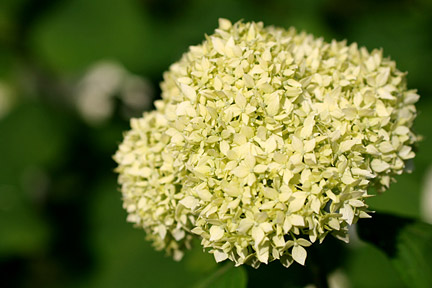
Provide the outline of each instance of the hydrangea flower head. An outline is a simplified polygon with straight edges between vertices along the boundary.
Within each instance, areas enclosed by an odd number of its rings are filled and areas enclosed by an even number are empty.
[[[369,217],[365,198],[369,197],[368,188],[375,186],[380,192],[387,189],[393,176],[404,171],[405,161],[414,157],[412,146],[418,139],[411,129],[416,113],[414,104],[419,97],[414,90],[407,90],[405,74],[396,69],[395,62],[383,57],[380,50],[369,51],[354,44],[334,41],[328,43],[305,33],[273,27],[264,27],[262,23],[234,23],[221,18],[218,29],[200,45],[190,47],[189,51],[165,73],[162,88],[162,99],[155,103],[157,110],[132,121],[132,126],[115,156],[125,207],[129,213],[129,220],[144,228],[157,248],[166,250],[178,259],[193,237],[197,237],[218,262],[229,259],[238,265],[248,264],[254,267],[277,259],[287,267],[294,261],[304,265],[307,253],[305,247],[324,240],[328,233],[347,242],[347,228],[362,217]]]

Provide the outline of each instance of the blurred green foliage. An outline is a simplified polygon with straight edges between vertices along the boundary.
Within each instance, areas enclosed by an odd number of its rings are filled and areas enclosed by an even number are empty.
[[[403,280],[408,287],[431,287],[432,283],[432,225],[411,219],[396,216],[388,214],[376,213],[373,218],[368,221],[359,222],[358,227],[358,234],[360,238],[376,246],[387,255]]]
[[[211,256],[202,252],[198,245],[179,263],[154,250],[145,239],[144,232],[131,227],[122,208],[111,158],[122,138],[122,132],[128,129],[128,118],[122,111],[123,99],[115,98],[115,108],[103,124],[93,125],[85,121],[77,110],[76,98],[77,87],[91,65],[100,60],[114,60],[137,75],[149,80],[156,92],[148,101],[156,99],[163,71],[193,44],[199,43],[216,28],[218,18],[222,16],[231,20],[262,21],[266,24],[286,27],[293,26],[329,40],[334,38],[364,45],[370,49],[383,47],[385,54],[396,61],[400,70],[407,71],[409,87],[418,89],[422,97],[418,105],[419,115],[414,128],[425,137],[419,146],[413,173],[401,176],[388,192],[370,199],[369,203],[374,209],[416,218],[421,218],[420,203],[422,189],[432,162],[432,130],[432,88],[429,71],[432,66],[432,0],[363,1],[295,1],[273,0],[266,1],[138,0],[1,0],[0,8],[0,287],[191,287],[206,282],[205,278],[214,274],[217,267]],[[381,251],[358,240],[348,246],[338,243],[334,249],[344,252],[336,259],[352,287],[403,287],[399,276]],[[286,287],[303,287],[310,280],[300,266],[276,272],[275,277],[290,279]],[[244,271],[234,269],[226,272],[229,278],[220,281],[245,281]],[[261,276],[253,276],[248,280],[250,288],[258,285]],[[322,265],[330,265],[327,270],[335,269],[325,258]]]

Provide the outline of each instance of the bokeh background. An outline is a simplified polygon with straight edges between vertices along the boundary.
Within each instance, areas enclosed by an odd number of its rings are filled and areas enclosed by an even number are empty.
[[[414,172],[400,177],[385,194],[370,199],[369,204],[376,210],[432,221],[432,0],[293,1],[273,0],[261,1],[141,0],[0,0],[0,287],[193,287],[217,268],[212,258],[196,247],[179,263],[154,250],[145,239],[144,232],[127,223],[114,173],[115,164],[112,158],[131,117],[135,117],[152,108],[152,102],[159,97],[163,72],[186,51],[188,46],[199,43],[216,28],[219,16],[232,20],[263,21],[266,25],[293,26],[329,40],[334,39],[355,42],[370,49],[383,48],[384,54],[396,61],[399,69],[408,72],[408,87],[418,89],[421,99],[418,105],[419,114],[414,129],[424,136],[413,164]],[[332,275],[333,287],[402,287],[399,276],[381,251],[354,238],[351,244],[336,250],[341,265]],[[301,266],[279,271],[278,277],[301,278]],[[297,279],[293,287],[305,286],[311,279]],[[249,287],[259,286],[260,277],[252,276]]]

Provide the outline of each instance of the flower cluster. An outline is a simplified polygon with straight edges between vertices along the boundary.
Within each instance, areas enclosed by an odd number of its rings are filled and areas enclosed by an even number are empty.
[[[195,235],[218,262],[229,258],[238,265],[248,264],[254,267],[278,259],[287,267],[294,261],[304,265],[307,253],[305,248],[315,242],[322,242],[329,233],[342,240],[348,241],[347,228],[361,217],[369,217],[365,200],[372,185],[382,192],[388,187],[394,174],[403,173],[406,160],[415,157],[411,146],[418,140],[411,129],[416,113],[414,105],[419,96],[406,88],[405,74],[396,69],[394,61],[382,57],[380,50],[369,51],[354,44],[334,41],[329,43],[304,33],[265,26],[261,23],[234,23],[221,18],[218,29],[200,45],[191,47],[187,53],[165,73],[162,88],[162,99],[155,103],[157,110],[131,121],[131,127],[115,156],[125,207],[129,214],[128,220],[144,228],[157,249],[165,249],[178,260]]]

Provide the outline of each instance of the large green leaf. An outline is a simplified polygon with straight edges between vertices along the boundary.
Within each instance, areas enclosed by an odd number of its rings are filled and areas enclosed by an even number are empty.
[[[423,222],[397,216],[377,213],[373,215],[372,219],[363,220],[358,223],[358,233],[361,239],[374,245],[380,249],[388,256],[400,275],[407,287],[432,287],[432,225]]]

